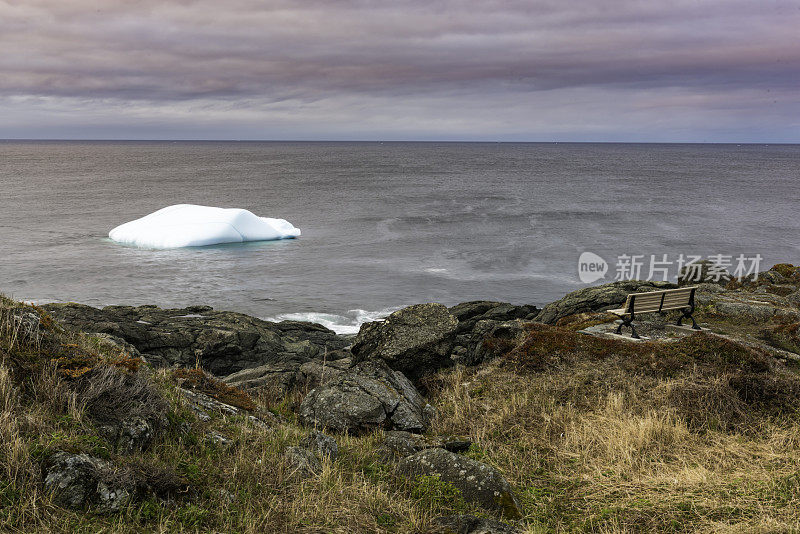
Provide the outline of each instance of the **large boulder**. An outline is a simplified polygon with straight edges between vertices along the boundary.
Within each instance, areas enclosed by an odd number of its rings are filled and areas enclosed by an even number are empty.
[[[384,320],[363,324],[351,349],[355,363],[370,360],[382,360],[391,368],[400,371],[413,379],[452,364],[450,354],[459,321],[442,304],[430,303],[415,305],[396,311]]]
[[[270,363],[295,361],[301,364],[347,346],[349,341],[321,325],[295,321],[271,322],[235,312],[215,311],[207,306],[195,306],[179,309],[162,309],[155,306],[110,306],[100,309],[74,303],[45,305],[45,309],[66,327],[84,332],[107,334],[132,346],[150,363],[156,366],[194,367],[197,362],[206,370],[218,376],[224,376],[242,370]]]
[[[455,489],[459,490],[466,501],[475,503],[485,508],[499,513],[506,517],[514,519],[522,517],[518,502],[508,482],[497,470],[490,466],[469,458],[438,448],[424,450],[402,459],[398,464],[398,470],[409,477],[426,476],[438,477],[441,481],[451,484]]]
[[[469,334],[460,336],[458,340],[459,345],[453,350],[453,359],[459,363],[466,365],[476,365],[493,358],[502,353],[497,350],[502,348],[497,343],[513,345],[526,333],[525,325],[530,323],[520,320],[516,320],[505,322],[499,322],[491,320],[483,320],[476,323]]]
[[[222,381],[230,385],[246,389],[260,388],[279,393],[286,393],[297,387],[314,387],[323,384],[340,375],[350,367],[352,363],[350,357],[337,360],[325,360],[316,358],[306,362],[295,360],[266,364],[256,367],[235,372],[223,378]]]
[[[677,288],[676,284],[659,281],[625,280],[597,286],[584,288],[570,293],[561,299],[546,305],[536,317],[536,321],[548,324],[554,324],[560,319],[574,314],[603,311],[621,306],[624,302],[628,294],[632,293]]]
[[[74,509],[80,509],[95,505],[105,511],[117,511],[131,500],[135,492],[135,484],[127,477],[118,475],[110,462],[85,454],[74,454],[59,450],[51,457],[44,471],[44,488],[53,493],[54,501],[63,506]]]
[[[241,370],[222,378],[222,382],[232,386],[244,389],[262,389],[276,393],[285,393],[293,389],[298,383],[298,375],[301,362],[294,360],[283,362],[269,363],[255,367]]]
[[[472,301],[459,304],[449,308],[450,313],[460,321],[456,331],[460,334],[470,332],[479,321],[488,321],[505,322],[517,319],[534,320],[540,311],[535,306],[531,305],[518,306],[507,303],[491,301]]]
[[[383,443],[379,446],[379,450],[383,455],[384,458],[390,460],[402,458],[423,450],[433,448],[442,448],[451,452],[463,452],[469,449],[472,442],[467,438],[455,436],[425,436],[404,431],[386,431]]]
[[[435,412],[405,376],[401,372],[390,369],[382,360],[362,362],[325,384],[309,392],[299,407],[299,419],[306,425],[327,428],[333,431],[358,434],[378,427],[416,432],[423,432],[429,425]]]

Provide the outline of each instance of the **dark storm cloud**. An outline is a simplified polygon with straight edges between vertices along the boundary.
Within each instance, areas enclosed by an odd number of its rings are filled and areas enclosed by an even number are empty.
[[[545,104],[544,114],[567,103],[611,106],[616,98],[630,99],[631,105],[617,111],[635,115],[647,108],[727,109],[743,126],[751,113],[777,103],[782,115],[797,106],[800,59],[796,28],[800,27],[800,5],[793,1],[696,1],[660,2],[578,0],[573,2],[337,1],[262,2],[257,0],[157,2],[153,1],[0,1],[0,96],[15,100],[6,108],[38,110],[61,99],[62,107],[103,114],[117,107],[141,119],[151,113],[153,121],[192,102],[210,109],[221,118],[236,108],[264,113],[267,106],[293,101],[293,108],[267,114],[280,123],[315,102],[326,102],[324,113],[332,123],[346,124],[376,117],[376,107],[397,104],[401,117],[411,111],[428,120],[440,112],[449,132],[460,125],[454,108],[467,115],[483,101],[489,106],[525,105],[530,111]],[[508,123],[505,132],[523,131],[522,125]],[[477,125],[491,119],[475,111]],[[568,113],[560,119],[569,122],[576,118]]]

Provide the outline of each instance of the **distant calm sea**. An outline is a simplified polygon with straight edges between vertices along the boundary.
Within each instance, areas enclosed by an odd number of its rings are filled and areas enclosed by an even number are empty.
[[[541,305],[579,287],[577,259],[583,251],[594,251],[612,264],[606,279],[613,280],[616,258],[621,254],[666,255],[673,261],[680,254],[762,254],[764,268],[780,261],[800,263],[800,145],[588,144],[207,142],[0,142],[0,292],[22,299],[41,301],[77,301],[97,306],[110,304],[209,305],[267,318],[288,317],[314,320],[350,332],[358,323],[407,304],[436,301],[451,305],[465,300],[488,299]],[[249,209],[260,216],[286,218],[304,232],[297,240],[156,251],[119,246],[106,237],[112,227],[178,202]]]

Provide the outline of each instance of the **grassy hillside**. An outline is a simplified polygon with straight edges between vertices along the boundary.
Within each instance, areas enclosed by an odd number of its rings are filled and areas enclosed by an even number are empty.
[[[306,392],[297,391],[282,397],[254,397],[221,385],[199,371],[153,371],[98,338],[64,331],[42,311],[4,298],[0,304],[0,530],[16,532],[426,532],[434,517],[462,513],[490,515],[461,498],[458,491],[434,478],[404,479],[379,452],[383,430],[359,437],[337,436],[339,457],[325,462],[319,475],[303,476],[287,462],[284,451],[301,440],[308,431],[297,424],[293,410]],[[446,370],[425,379],[426,397],[440,412],[429,433],[465,435],[474,442],[466,455],[498,468],[515,487],[525,517],[515,524],[527,532],[742,531],[786,532],[800,529],[800,384],[797,374],[760,349],[701,332],[674,343],[631,343],[587,336],[562,327],[531,325],[519,340],[487,339],[483,342],[497,357],[482,366]],[[60,505],[43,486],[44,471],[56,451],[85,452],[114,466],[102,475],[110,482],[127,480],[136,496],[119,510],[72,510]],[[209,411],[210,421],[197,415],[177,388],[195,388],[244,409],[233,415]],[[141,418],[152,422],[153,436],[133,451],[108,438],[108,428]]]

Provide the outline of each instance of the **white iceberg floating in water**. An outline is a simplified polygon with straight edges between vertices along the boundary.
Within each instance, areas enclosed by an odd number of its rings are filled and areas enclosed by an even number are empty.
[[[146,216],[120,225],[109,232],[109,237],[116,242],[146,248],[161,249],[202,246],[226,243],[285,239],[299,237],[302,232],[286,220],[273,218],[259,217],[246,209],[229,208],[231,209],[184,204],[166,207]]]

